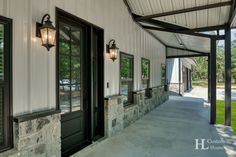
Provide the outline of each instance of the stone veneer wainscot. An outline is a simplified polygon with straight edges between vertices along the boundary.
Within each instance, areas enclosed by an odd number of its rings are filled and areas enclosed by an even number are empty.
[[[105,105],[105,135],[108,137],[112,136],[119,132],[152,110],[161,104],[168,100],[169,96],[167,91],[165,91],[163,86],[158,86],[160,87],[151,88],[150,90],[151,94],[151,98],[145,98],[145,92],[144,90],[140,91],[134,93],[134,101],[131,105],[124,107],[124,96],[113,96],[106,98]]]
[[[60,113],[50,115],[41,117],[30,120],[19,122],[14,122],[13,130],[14,140],[14,148],[6,152],[3,152],[0,156],[1,157],[60,157],[61,155],[61,118]]]
[[[169,86],[169,91],[179,94],[179,91],[182,96],[184,93],[184,83],[179,83],[181,84],[177,83],[171,83],[167,86]],[[180,85],[180,90],[179,88]]]
[[[1,153],[0,157],[61,157],[61,118],[60,113],[56,113],[51,115],[46,116],[42,116],[38,118],[34,118],[30,120],[14,122],[14,133],[13,131],[14,139],[14,148],[6,152]],[[140,91],[134,93],[134,102],[131,106],[124,107],[124,96],[113,96],[106,99],[104,107],[105,107],[105,134],[107,138],[114,135],[122,130],[155,108],[166,101],[169,97],[168,92],[165,91],[163,86],[150,89],[151,95],[153,95],[149,98],[145,98],[145,94],[144,90]]]

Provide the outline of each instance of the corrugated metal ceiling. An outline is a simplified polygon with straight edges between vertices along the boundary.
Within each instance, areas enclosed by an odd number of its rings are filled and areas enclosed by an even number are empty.
[[[230,0],[127,0],[129,6],[133,14],[141,16],[146,16],[156,14],[164,13],[178,10],[214,4],[226,2],[227,4],[223,6],[214,7],[214,8],[200,10],[177,14],[153,18],[151,19],[161,21],[183,27],[188,29],[192,29],[206,27],[224,25],[229,21],[230,16],[230,12],[232,1]],[[194,36],[174,33],[165,32],[154,30],[150,30],[152,33],[168,46],[186,49],[196,51],[207,53],[210,53],[210,39],[208,38]],[[149,26],[153,26],[152,24],[148,24],[144,22],[140,21],[141,25]],[[236,25],[236,22],[233,23]]]
[[[173,33],[158,31],[151,30],[152,33],[156,36],[168,46],[180,48],[185,49],[202,52],[205,53],[209,53],[210,51],[210,40],[209,38],[199,37],[189,35]],[[183,44],[180,44],[181,43]]]
[[[199,53],[195,53],[191,51],[184,50],[180,50],[173,48],[167,48],[167,52],[166,56],[167,58],[171,58],[173,56],[180,56],[195,55],[199,55]]]
[[[229,19],[230,5],[226,6],[208,9],[203,10],[199,11],[195,11],[186,13],[167,16],[156,18],[158,20],[180,25],[189,28],[196,28],[209,26],[213,26],[225,24],[227,23]],[[232,0],[127,0],[132,12],[133,13],[142,16],[144,16],[171,11],[183,9],[190,8],[198,6],[213,4],[221,2],[226,2]]]

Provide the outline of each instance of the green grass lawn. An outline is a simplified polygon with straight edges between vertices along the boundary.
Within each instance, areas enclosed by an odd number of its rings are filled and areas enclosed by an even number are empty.
[[[195,86],[207,87],[206,88],[208,87],[208,81],[206,80],[200,80],[196,81],[192,81],[192,85]],[[217,88],[224,88],[224,82],[217,82]],[[232,88],[236,88],[236,83],[232,83],[231,86]]]
[[[216,116],[216,123],[219,124],[224,124],[224,120],[225,120],[224,116],[225,112],[224,104],[224,100],[217,100],[216,113],[217,111]],[[231,105],[231,119],[232,117],[231,125],[233,129],[235,134],[236,134],[236,101],[233,101]]]
[[[207,87],[208,85],[208,81],[206,80],[200,80],[196,81],[192,81],[192,85],[195,86]]]

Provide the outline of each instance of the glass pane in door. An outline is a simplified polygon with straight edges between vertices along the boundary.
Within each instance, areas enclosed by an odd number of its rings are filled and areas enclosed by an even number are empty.
[[[78,56],[74,56],[76,57],[71,57],[71,72],[72,88],[71,94],[72,106],[72,111],[81,110],[80,102],[81,100],[80,101],[81,95],[80,96],[81,91],[80,93],[81,87],[80,76],[81,70],[80,72],[81,67],[80,62],[80,57]]]
[[[62,109],[62,113],[66,113],[81,110],[81,86],[82,88],[81,81],[81,61],[80,57],[81,51],[81,30],[72,26],[69,26],[65,24],[61,23],[59,25],[59,80],[60,88],[59,92],[60,102],[59,100],[61,111]]]

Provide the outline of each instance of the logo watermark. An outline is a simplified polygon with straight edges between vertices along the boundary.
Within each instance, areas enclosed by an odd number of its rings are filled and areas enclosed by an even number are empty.
[[[228,143],[222,139],[215,140],[211,139],[205,139],[201,138],[203,139],[195,139],[195,150],[205,150],[203,151],[210,150],[222,150],[224,149],[224,145]]]

